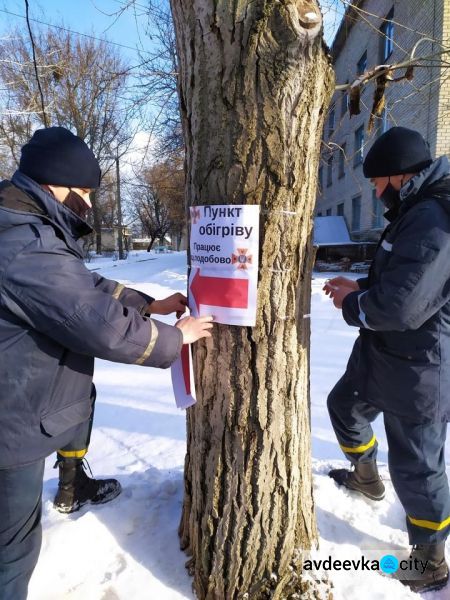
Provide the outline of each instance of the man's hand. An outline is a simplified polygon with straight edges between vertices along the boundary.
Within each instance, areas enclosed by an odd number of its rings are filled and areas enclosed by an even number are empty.
[[[340,276],[327,280],[323,288],[325,292],[333,301],[335,307],[341,309],[344,300],[347,295],[352,292],[360,289],[357,281],[356,281]]]
[[[353,291],[357,291],[360,289],[357,281],[341,276],[339,276],[332,279],[326,281],[325,285],[324,285],[323,289],[327,295],[331,295],[333,288],[340,287],[345,287],[350,289]]]
[[[341,286],[336,290],[334,290],[332,297],[335,308],[342,309],[343,302],[346,296],[351,293],[355,291],[353,288],[350,288]]]
[[[341,286],[340,287],[336,286],[328,286],[328,290],[326,292],[332,299],[335,307],[341,309],[342,309],[342,305],[344,300],[347,295],[355,291],[355,290],[347,287]]]
[[[211,316],[206,316],[204,317],[186,317],[178,321],[175,326],[179,328],[183,335],[183,344],[189,344],[203,338],[211,337],[210,329],[214,326],[212,322],[214,318]]]
[[[148,306],[146,312],[149,314],[153,314],[166,315],[175,312],[178,319],[182,314],[186,311],[187,299],[182,293],[176,293],[166,298],[161,300],[155,300],[150,304]]]

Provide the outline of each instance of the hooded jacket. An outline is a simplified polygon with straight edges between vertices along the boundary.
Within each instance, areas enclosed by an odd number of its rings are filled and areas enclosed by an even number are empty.
[[[23,465],[42,458],[68,442],[78,426],[89,418],[91,410],[90,395],[95,357],[117,362],[166,368],[178,357],[182,344],[182,335],[179,329],[143,316],[145,307],[152,301],[150,297],[89,271],[84,264],[78,238],[92,231],[88,224],[42,189],[37,183],[20,172],[16,172],[11,181],[0,182],[0,382],[0,468]]]
[[[344,376],[352,381],[355,393],[382,410],[418,423],[450,420],[450,169],[447,157],[441,157],[406,183],[400,191],[400,205],[398,211],[385,214],[386,218],[392,219],[381,238],[367,278],[359,279],[360,290],[349,294],[343,301],[343,315],[348,325],[360,327],[360,334],[356,341]]]

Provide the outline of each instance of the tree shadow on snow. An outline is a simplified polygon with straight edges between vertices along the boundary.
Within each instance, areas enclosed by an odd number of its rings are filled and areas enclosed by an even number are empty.
[[[150,466],[146,471],[118,475],[123,490],[119,497],[107,504],[100,506],[85,506],[78,512],[66,517],[71,520],[81,519],[89,511],[110,531],[123,551],[121,558],[121,570],[125,569],[130,556],[156,578],[165,586],[181,594],[186,598],[195,599],[191,588],[192,582],[186,571],[185,564],[188,558],[180,549],[177,529],[181,515],[183,491],[183,470],[160,470]],[[46,481],[44,492],[44,501],[52,498],[57,486],[57,479]],[[152,591],[148,589],[145,597],[151,598]],[[107,573],[108,578],[120,574]]]
[[[352,524],[337,516],[333,513],[316,506],[316,514],[320,535],[324,540],[341,545],[348,544],[361,548],[362,553],[364,549],[376,550],[378,547],[385,555],[387,547],[392,552],[404,550],[404,547],[391,542],[387,543],[386,541],[360,530]]]

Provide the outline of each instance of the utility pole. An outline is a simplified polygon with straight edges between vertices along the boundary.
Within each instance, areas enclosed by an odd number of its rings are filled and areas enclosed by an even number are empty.
[[[116,169],[116,200],[117,212],[118,240],[118,244],[119,260],[124,260],[123,239],[122,214],[121,203],[120,180],[119,157],[117,153],[115,157]]]

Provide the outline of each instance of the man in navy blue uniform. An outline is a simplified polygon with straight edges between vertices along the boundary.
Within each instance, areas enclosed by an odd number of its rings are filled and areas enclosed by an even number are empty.
[[[180,293],[159,302],[142,293],[102,277],[86,268],[78,239],[93,231],[83,218],[90,206],[89,193],[100,185],[100,168],[97,160],[83,140],[60,126],[37,130],[23,148],[19,168],[10,181],[0,182],[0,568],[0,600],[24,600],[27,595],[28,582],[38,559],[41,542],[41,501],[44,458],[57,450],[60,480],[55,506],[64,512],[71,512],[86,503],[100,504],[117,496],[121,487],[115,479],[101,480],[91,479],[85,474],[82,463],[89,441],[95,397],[92,381],[95,356],[115,362],[168,368],[179,355],[182,345],[210,335],[211,317],[181,319],[174,327],[152,319],[149,315],[184,311],[185,299]]]
[[[385,216],[389,223],[382,235],[367,278],[355,281],[342,277],[333,278],[324,287],[348,324],[360,329],[345,373],[328,396],[329,413],[339,444],[354,469],[334,469],[328,474],[339,484],[375,500],[384,498],[384,485],[379,476],[376,463],[377,443],[370,423],[383,412],[389,451],[389,468],[393,485],[405,510],[409,541],[413,545],[412,558],[428,563],[424,573],[409,571],[402,581],[418,593],[443,587],[448,581],[448,568],[445,558],[445,542],[450,528],[450,499],[444,456],[447,422],[450,416],[450,168],[446,156],[432,161],[428,144],[418,132],[396,126],[377,139],[368,153],[363,166],[365,176],[371,179],[378,197],[388,209]]]

